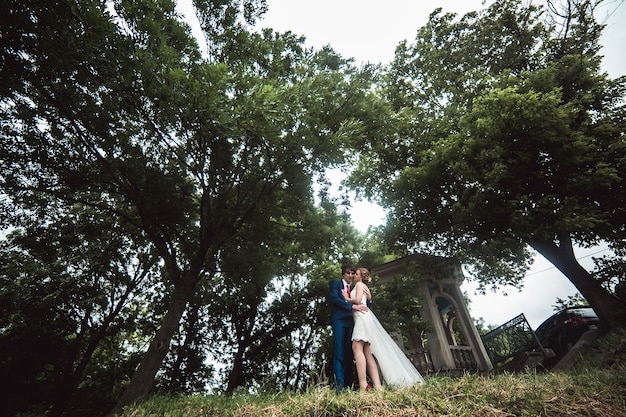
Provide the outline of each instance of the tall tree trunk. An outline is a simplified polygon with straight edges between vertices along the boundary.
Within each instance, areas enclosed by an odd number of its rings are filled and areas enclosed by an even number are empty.
[[[181,283],[175,287],[167,312],[164,317],[161,325],[149,346],[131,380],[111,412],[110,416],[120,415],[124,407],[143,401],[150,392],[156,375],[169,349],[171,340],[178,329],[183,314],[199,279],[191,274],[188,274],[181,279]]]
[[[236,354],[233,360],[233,367],[229,375],[226,393],[230,395],[234,392],[236,388],[242,385],[243,380],[242,376],[244,355],[246,347],[244,340],[238,344],[238,349]]]
[[[579,264],[575,257],[571,240],[569,234],[562,234],[558,236],[559,243],[538,239],[533,239],[528,242],[530,245],[548,260],[568,278],[595,311],[605,326],[610,327],[623,326],[626,322],[626,304],[621,301],[613,294],[607,290],[586,270]]]

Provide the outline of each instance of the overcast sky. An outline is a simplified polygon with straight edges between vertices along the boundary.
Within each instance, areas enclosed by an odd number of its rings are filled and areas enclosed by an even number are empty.
[[[378,0],[268,0],[269,11],[259,26],[272,28],[277,31],[283,32],[288,30],[306,37],[306,44],[317,49],[328,44],[346,58],[354,58],[356,63],[387,63],[392,60],[395,48],[403,39],[412,42],[418,29],[427,22],[429,14],[436,8],[441,7],[444,12],[453,12],[460,16],[468,12],[485,8],[482,0],[387,0],[383,2]],[[483,317],[486,324],[500,325],[523,312],[534,329],[553,313],[552,307],[558,297],[564,299],[577,292],[571,283],[543,257],[537,256],[534,266],[527,275],[524,290],[520,293],[516,289],[506,288],[497,293],[490,293],[484,296],[475,295],[473,283],[466,283],[461,288],[471,296],[470,311],[475,318]],[[607,0],[597,16],[598,20],[607,24],[602,40],[603,68],[613,79],[626,73],[626,55],[622,51],[626,42],[626,7],[623,0]],[[363,231],[370,225],[380,224],[384,219],[384,212],[377,206],[366,203],[356,203],[351,215],[356,227]],[[576,254],[583,266],[588,268],[592,266],[591,255],[600,256],[606,252],[606,248],[593,248],[586,250],[577,250]],[[187,0],[181,0],[182,11]]]

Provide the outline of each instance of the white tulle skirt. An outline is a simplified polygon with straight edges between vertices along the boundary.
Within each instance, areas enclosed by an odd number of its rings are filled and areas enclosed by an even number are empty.
[[[368,342],[370,345],[372,353],[377,361],[385,383],[388,385],[396,387],[405,387],[424,382],[423,378],[400,348],[382,326],[372,311],[363,312],[353,311],[354,325],[352,340],[358,340]]]

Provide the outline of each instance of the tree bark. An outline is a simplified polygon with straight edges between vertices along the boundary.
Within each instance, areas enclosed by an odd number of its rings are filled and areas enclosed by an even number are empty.
[[[124,407],[144,401],[152,388],[155,376],[169,350],[171,340],[178,329],[180,321],[198,281],[197,277],[188,275],[182,278],[180,285],[175,287],[167,312],[164,317],[161,325],[149,346],[131,380],[111,412],[109,416],[120,415]]]
[[[226,391],[227,394],[232,394],[238,386],[239,387],[242,383],[242,376],[244,353],[246,348],[243,342],[238,345],[238,350],[233,360],[233,367],[229,375]]]
[[[626,323],[626,305],[606,289],[585,269],[579,264],[575,257],[570,236],[562,233],[558,238],[558,243],[539,239],[531,239],[528,243],[565,275],[587,301],[607,328],[612,328],[622,326]]]

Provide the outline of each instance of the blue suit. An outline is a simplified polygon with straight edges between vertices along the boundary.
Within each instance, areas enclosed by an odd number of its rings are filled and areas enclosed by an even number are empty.
[[[353,355],[351,345],[351,339],[354,322],[352,312],[352,304],[344,299],[342,292],[344,285],[342,280],[334,280],[330,282],[329,299],[331,303],[331,315],[330,319],[333,335],[333,366],[336,388],[341,389],[352,386],[353,377]]]

